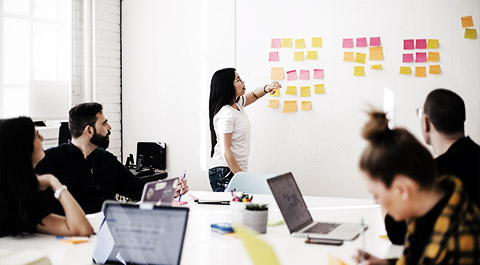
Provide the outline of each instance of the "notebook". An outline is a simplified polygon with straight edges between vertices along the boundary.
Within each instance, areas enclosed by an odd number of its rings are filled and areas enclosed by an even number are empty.
[[[174,178],[170,179],[163,180],[150,182],[145,184],[144,187],[141,199],[141,203],[149,203],[165,205],[171,205],[175,194],[175,190],[177,186],[178,182],[178,178]]]
[[[106,201],[103,206],[103,211],[105,218],[97,234],[97,243],[94,251],[93,258],[94,262],[98,264],[180,264],[187,223],[189,214],[189,208],[183,207],[171,207],[161,206],[141,207],[140,205],[126,204],[122,204],[111,201]]]
[[[268,183],[284,219],[290,232],[293,236],[331,239],[342,240],[353,240],[359,235],[362,230],[361,224],[351,223],[346,223],[314,222],[308,210],[304,200],[295,180],[291,172],[273,178],[267,179]]]

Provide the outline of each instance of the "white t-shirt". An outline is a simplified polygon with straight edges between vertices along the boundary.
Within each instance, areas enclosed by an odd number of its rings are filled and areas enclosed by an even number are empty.
[[[236,104],[239,110],[237,110],[233,107],[229,105],[223,106],[218,113],[214,116],[213,123],[216,134],[217,140],[214,150],[214,154],[210,161],[210,168],[222,166],[228,167],[225,158],[224,134],[232,133],[232,139],[230,148],[234,155],[242,171],[248,171],[248,158],[250,150],[250,122],[241,103],[245,103],[245,98],[241,97],[238,104],[237,102]]]

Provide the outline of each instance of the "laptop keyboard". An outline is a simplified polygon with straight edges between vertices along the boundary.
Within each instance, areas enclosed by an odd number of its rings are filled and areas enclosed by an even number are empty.
[[[340,225],[340,223],[316,223],[316,224],[304,231],[302,232],[305,233],[312,233],[323,234],[327,234]]]

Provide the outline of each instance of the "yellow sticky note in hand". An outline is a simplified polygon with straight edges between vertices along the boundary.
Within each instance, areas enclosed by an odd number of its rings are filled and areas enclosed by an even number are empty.
[[[303,111],[307,111],[312,109],[312,102],[310,101],[302,101],[302,105],[301,110]]]
[[[273,89],[274,92],[269,94],[272,96],[279,97],[280,95],[280,90],[278,89]]]
[[[372,65],[371,68],[372,69],[382,69],[382,65],[380,64],[376,65]]]
[[[354,76],[363,76],[365,75],[364,71],[364,67],[362,66],[355,66],[354,69]]]
[[[366,59],[366,54],[361,53],[357,53],[356,55],[355,62],[362,63],[364,64]]]
[[[283,80],[284,78],[284,68],[282,67],[274,67],[272,68],[271,69],[271,80]]]
[[[283,111],[284,113],[291,112],[296,112],[297,108],[297,102],[295,101],[284,101],[284,106]]]
[[[439,52],[428,52],[428,54],[427,61],[436,62],[440,61],[439,60]]]
[[[415,70],[415,77],[426,77],[426,67],[416,67]]]
[[[279,104],[279,100],[270,100],[268,106],[268,108],[278,108]]]
[[[301,87],[301,97],[309,97],[310,95],[310,87],[308,86],[306,87]]]
[[[303,61],[304,59],[304,52],[295,52],[294,55],[294,61]]]
[[[282,39],[281,47],[284,48],[288,48],[292,47],[292,39]]]
[[[464,16],[466,17],[461,17],[462,27],[464,28],[469,27],[473,27],[473,21],[472,16]]]
[[[429,74],[440,74],[441,72],[441,70],[440,65],[430,65],[429,68]]]
[[[254,265],[264,264],[269,265],[279,265],[279,262],[273,249],[268,243],[263,240],[252,230],[246,227],[239,225],[235,225],[234,229],[241,239],[249,255],[251,260]]]
[[[400,67],[400,71],[399,74],[408,75],[410,75],[411,71],[411,68],[409,67]]]
[[[297,94],[296,87],[297,86],[287,86],[286,94],[292,95],[296,95]]]
[[[467,29],[465,29],[465,33],[464,37],[468,39],[476,39],[477,35],[476,29],[465,28]]]
[[[327,265],[348,265],[345,262],[340,259],[333,256],[334,255],[329,254],[328,256]]]
[[[305,40],[303,39],[296,39],[295,42],[295,48],[305,48]]]
[[[369,50],[369,60],[383,60],[383,47],[370,47]]]
[[[354,60],[354,52],[344,52],[344,57],[343,61],[349,62],[353,62]]]
[[[315,89],[314,93],[317,94],[325,94],[325,89],[324,84],[315,84]]]
[[[428,39],[427,46],[428,49],[434,48],[438,48],[439,43],[438,39]]]
[[[307,59],[313,59],[311,60],[317,59],[317,51],[308,51],[307,54]]]
[[[312,38],[312,47],[322,47],[322,38]]]

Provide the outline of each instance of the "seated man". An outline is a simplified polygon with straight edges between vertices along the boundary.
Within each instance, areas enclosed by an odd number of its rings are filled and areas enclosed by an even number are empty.
[[[71,142],[45,151],[46,157],[34,168],[39,175],[49,173],[55,175],[62,183],[66,185],[73,196],[87,214],[100,212],[103,202],[109,199],[114,200],[116,193],[140,201],[144,184],[140,179],[136,177],[111,153],[105,150],[108,146],[111,127],[104,115],[102,105],[97,103],[83,103],[72,108],[69,112],[69,126],[72,136]],[[177,197],[181,186],[183,186],[182,193],[187,193],[188,185],[180,177],[177,189]],[[55,213],[63,214],[63,210],[56,201],[52,199],[51,204]]]
[[[438,176],[451,175],[457,176],[462,182],[472,202],[480,208],[480,146],[472,141],[470,137],[465,136],[464,125],[466,117],[465,112],[465,104],[461,97],[452,91],[444,89],[435,89],[427,97],[423,108],[419,108],[418,113],[421,120],[422,133],[427,144],[431,145],[435,153],[439,155],[435,160],[436,167]],[[405,235],[407,228],[405,222],[396,222],[388,214],[385,219],[387,233],[392,243],[402,245],[405,241]]]

